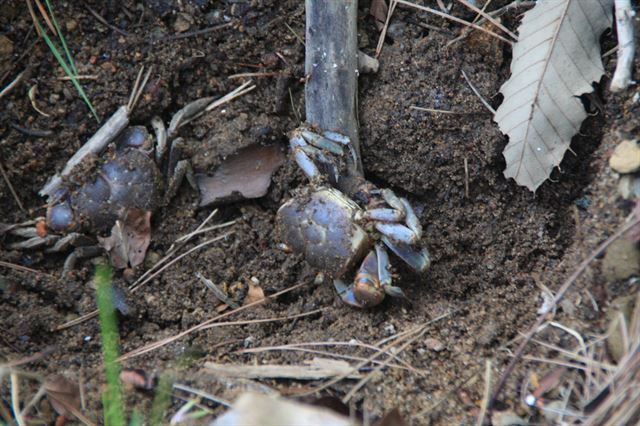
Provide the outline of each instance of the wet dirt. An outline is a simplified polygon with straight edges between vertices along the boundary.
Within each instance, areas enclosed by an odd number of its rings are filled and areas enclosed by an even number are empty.
[[[308,342],[374,342],[428,323],[427,331],[400,355],[418,372],[387,367],[356,393],[352,402],[375,417],[397,406],[413,424],[469,423],[482,398],[484,359],[492,359],[496,376],[510,360],[505,347],[531,324],[542,301],[536,280],[555,290],[598,243],[613,233],[631,209],[615,195],[616,181],[606,163],[617,140],[610,131],[620,128],[637,135],[637,108],[628,95],[614,97],[604,89],[605,111],[588,118],[558,171],[534,194],[504,178],[502,150],[507,141],[460,73],[464,72],[494,108],[500,104],[499,86],[508,78],[510,48],[477,34],[446,49],[442,47],[459,33],[459,27],[415,10],[397,8],[380,59],[379,73],[360,77],[359,116],[365,177],[408,198],[416,206],[424,230],[423,242],[433,255],[432,268],[419,277],[394,258],[395,283],[403,288],[409,300],[388,300],[373,310],[360,311],[341,303],[330,283],[317,283],[316,273],[302,258],[279,251],[274,219],[277,208],[305,180],[290,158],[277,173],[266,197],[221,207],[214,221],[236,220],[232,227],[195,238],[183,251],[230,230],[230,235],[185,257],[134,293],[124,291],[134,313],[120,319],[120,341],[122,354],[179,333],[217,315],[220,303],[196,276],[197,272],[223,288],[241,305],[251,282],[270,295],[300,283],[304,285],[261,306],[249,308],[228,319],[240,321],[291,316],[318,309],[322,312],[294,320],[212,328],[191,333],[168,345],[123,362],[124,366],[156,373],[171,371],[179,382],[228,400],[233,398],[234,385],[201,372],[205,362],[300,364],[314,355],[289,350],[242,354],[243,349]],[[155,114],[168,121],[176,110],[200,96],[222,96],[249,79],[234,74],[259,72],[268,74],[252,78],[256,89],[181,130],[200,171],[216,166],[225,156],[253,142],[287,144],[286,133],[298,126],[303,105],[304,49],[297,35],[304,36],[304,6],[296,1],[183,2],[181,7],[159,0],[140,10],[131,2],[88,3],[120,32],[107,28],[78,3],[60,3],[56,10],[80,74],[98,77],[81,83],[103,120],[126,102],[139,67],[153,66],[153,75],[131,120],[135,124],[147,124]],[[13,52],[0,51],[2,88],[24,68],[28,72],[18,87],[0,101],[0,161],[28,212],[21,212],[4,181],[0,184],[0,223],[18,223],[44,214],[38,190],[99,127],[78,95],[43,42],[37,40],[22,2],[12,0],[0,6],[0,31],[12,42]],[[53,346],[52,354],[23,368],[43,375],[63,373],[74,380],[84,376],[89,415],[100,420],[101,363],[100,330],[95,318],[61,331],[55,327],[95,309],[94,260],[82,261],[69,279],[59,279],[65,254],[10,251],[8,237],[0,242],[0,260],[40,270],[40,275],[0,266],[0,356],[18,359]],[[198,195],[185,184],[171,204],[153,215],[152,256],[162,257],[177,238],[195,229],[212,210],[198,208]],[[611,295],[625,293],[624,284],[609,289],[596,264],[576,288],[577,296],[590,289],[604,305]],[[372,55],[379,35],[365,1],[359,15],[360,48]],[[232,23],[205,34],[173,39],[179,12],[192,17],[191,30]],[[525,416],[517,390],[527,371],[527,363],[513,375],[503,401]],[[600,328],[603,315],[582,303],[579,320]],[[288,394],[307,387],[308,383],[275,380],[263,382]],[[373,353],[351,345],[318,348],[341,354],[365,357]],[[148,411],[152,398],[128,392],[129,405]],[[344,380],[322,393],[344,396],[356,382]],[[46,118],[32,108],[26,91],[38,84],[37,107],[51,115]],[[506,27],[516,28],[519,14],[514,11],[502,17]],[[16,127],[52,131],[51,136],[35,137]],[[458,4],[451,13],[466,19],[474,18]],[[448,114],[414,110],[414,106],[453,111]],[[604,51],[616,44],[610,34],[603,37]],[[117,273],[114,282],[123,289],[129,284]]]

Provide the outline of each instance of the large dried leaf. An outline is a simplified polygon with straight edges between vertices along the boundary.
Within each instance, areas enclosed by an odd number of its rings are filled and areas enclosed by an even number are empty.
[[[56,375],[45,380],[44,387],[46,394],[49,398],[54,409],[60,414],[65,416],[69,416],[75,411],[80,410],[80,392],[78,384],[72,382],[61,375]]]
[[[280,146],[275,144],[263,146],[258,143],[241,149],[226,158],[211,176],[201,174],[196,176],[201,198],[200,203],[201,207],[246,199],[258,198],[263,196],[267,193],[271,180],[271,176],[284,162],[285,156]]]
[[[600,53],[599,38],[603,31],[611,26],[613,0],[543,0],[525,14],[519,29],[519,41],[514,45],[510,79],[500,88],[505,100],[497,110],[494,118],[503,133],[509,135],[510,141],[503,153],[507,165],[504,173],[507,178],[513,177],[518,183],[534,191],[549,177],[554,167],[560,164],[573,136],[579,131],[581,123],[587,115],[578,96],[593,91],[592,83],[598,81],[604,72]]]

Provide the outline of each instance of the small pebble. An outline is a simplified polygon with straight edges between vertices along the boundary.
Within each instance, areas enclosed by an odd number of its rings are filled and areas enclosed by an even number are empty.
[[[616,147],[609,161],[610,168],[619,173],[632,173],[640,170],[640,147],[636,140],[624,140]]]
[[[620,177],[618,184],[618,191],[622,197],[626,200],[633,200],[640,197],[640,176],[631,174],[626,174]]]
[[[173,26],[173,29],[178,33],[186,32],[190,29],[194,21],[190,15],[183,13],[179,13],[177,16]]]
[[[396,334],[396,330],[394,325],[389,323],[384,326],[384,333],[389,336]]]
[[[602,262],[602,271],[604,276],[608,283],[614,283],[640,274],[640,250],[629,238],[619,238],[609,246]]]
[[[100,65],[100,66],[102,69],[113,74],[115,74],[117,70],[116,66],[111,62],[105,62]]]
[[[208,25],[212,26],[215,25],[222,23],[224,20],[224,16],[221,10],[213,10],[205,15],[204,17]]]
[[[272,53],[267,53],[262,56],[261,60],[263,65],[267,67],[274,67],[278,64],[280,60],[278,56],[276,54]]]
[[[134,282],[135,280],[135,273],[134,269],[130,268],[125,268],[123,271],[123,277],[126,282],[130,284]]]
[[[591,201],[588,197],[584,196],[586,197],[581,197],[575,200],[575,205],[579,208],[583,210],[586,210],[591,205]]]
[[[436,352],[440,352],[444,350],[445,348],[444,344],[439,340],[434,338],[426,338],[425,343],[426,347],[431,350]]]
[[[72,19],[69,19],[65,21],[65,25],[66,29],[68,32],[72,32],[77,28],[78,24],[76,20]]]
[[[146,255],[145,259],[144,264],[145,269],[150,269],[157,264],[160,259],[161,259],[161,255],[157,251],[149,250]]]

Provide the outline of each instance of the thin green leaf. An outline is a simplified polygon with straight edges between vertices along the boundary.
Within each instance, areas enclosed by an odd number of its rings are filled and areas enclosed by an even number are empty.
[[[189,418],[195,420],[197,420],[211,414],[211,410],[201,409],[200,410],[189,414],[188,417]]]
[[[54,14],[53,9],[49,1],[50,0],[45,0],[46,6],[58,35],[70,66],[73,72],[76,77],[78,75],[72,55],[71,55],[62,32],[58,24]]]
[[[76,89],[81,97],[87,105],[91,111],[97,121],[100,122],[100,118],[98,117],[97,113],[76,77],[64,60],[62,56],[57,48],[50,38],[46,33],[40,23],[36,21],[37,28],[39,28],[46,43],[56,59],[63,68],[66,74],[70,77],[73,84]]]
[[[136,409],[134,409],[131,415],[129,423],[129,426],[144,426],[144,418],[140,411]]]
[[[102,396],[105,426],[125,426],[125,419],[122,389],[120,383],[120,375],[121,367],[117,360],[119,353],[118,342],[119,338],[116,314],[113,303],[112,278],[112,269],[106,265],[97,265],[95,277],[97,302],[99,313],[103,356],[107,386]]]
[[[163,425],[164,423],[163,419],[166,411],[169,407],[171,403],[171,396],[172,386],[174,379],[173,372],[167,371],[160,376],[158,384],[156,388],[156,393],[152,405],[150,421],[150,425],[154,426],[159,425]]]

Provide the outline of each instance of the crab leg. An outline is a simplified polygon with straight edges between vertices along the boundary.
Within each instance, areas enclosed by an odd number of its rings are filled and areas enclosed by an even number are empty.
[[[405,198],[401,198],[400,200],[404,207],[405,217],[405,222],[408,227],[412,230],[418,239],[420,239],[422,235],[422,227],[417,216],[408,200]]]
[[[384,248],[383,245],[379,243],[375,245],[376,254],[378,259],[378,274],[380,285],[387,295],[394,297],[398,297],[407,298],[400,287],[394,286],[392,284],[392,277],[389,270],[390,264],[388,253]]]
[[[328,151],[336,155],[342,156],[344,152],[341,144],[335,142],[323,136],[308,130],[302,130],[300,133],[305,140],[311,144],[317,147]]]
[[[417,272],[423,272],[429,267],[431,260],[428,250],[425,248],[418,250],[414,247],[408,244],[393,240],[384,235],[383,234],[382,240],[387,247],[388,247],[399,257],[413,269]]]
[[[391,208],[375,208],[364,211],[363,218],[374,220],[388,222],[398,222],[405,218],[405,212]]]
[[[405,206],[400,199],[392,190],[388,189],[381,189],[380,193],[387,204],[388,204],[393,208],[404,212]]]
[[[320,176],[320,172],[318,168],[312,159],[299,147],[295,147],[293,150],[295,160],[298,165],[309,179],[313,179]]]
[[[331,174],[334,182],[338,182],[339,174],[336,165],[331,159],[326,156],[322,149],[312,145],[307,144],[304,138],[299,135],[298,131],[290,140],[290,145],[297,163],[310,180],[317,179],[322,175],[316,163],[322,163],[325,167],[324,171]]]
[[[390,286],[392,282],[392,278],[389,269],[390,264],[388,254],[381,244],[376,244],[375,247],[376,254],[378,261],[378,276],[381,287]]]
[[[375,228],[380,232],[393,240],[404,243],[409,245],[414,244],[418,242],[418,238],[414,231],[404,225],[397,223],[387,223],[379,222],[375,224]]]
[[[325,138],[326,138],[339,143],[343,145],[347,146],[351,144],[351,142],[348,136],[340,134],[340,133],[332,131],[326,131],[322,133]]]

